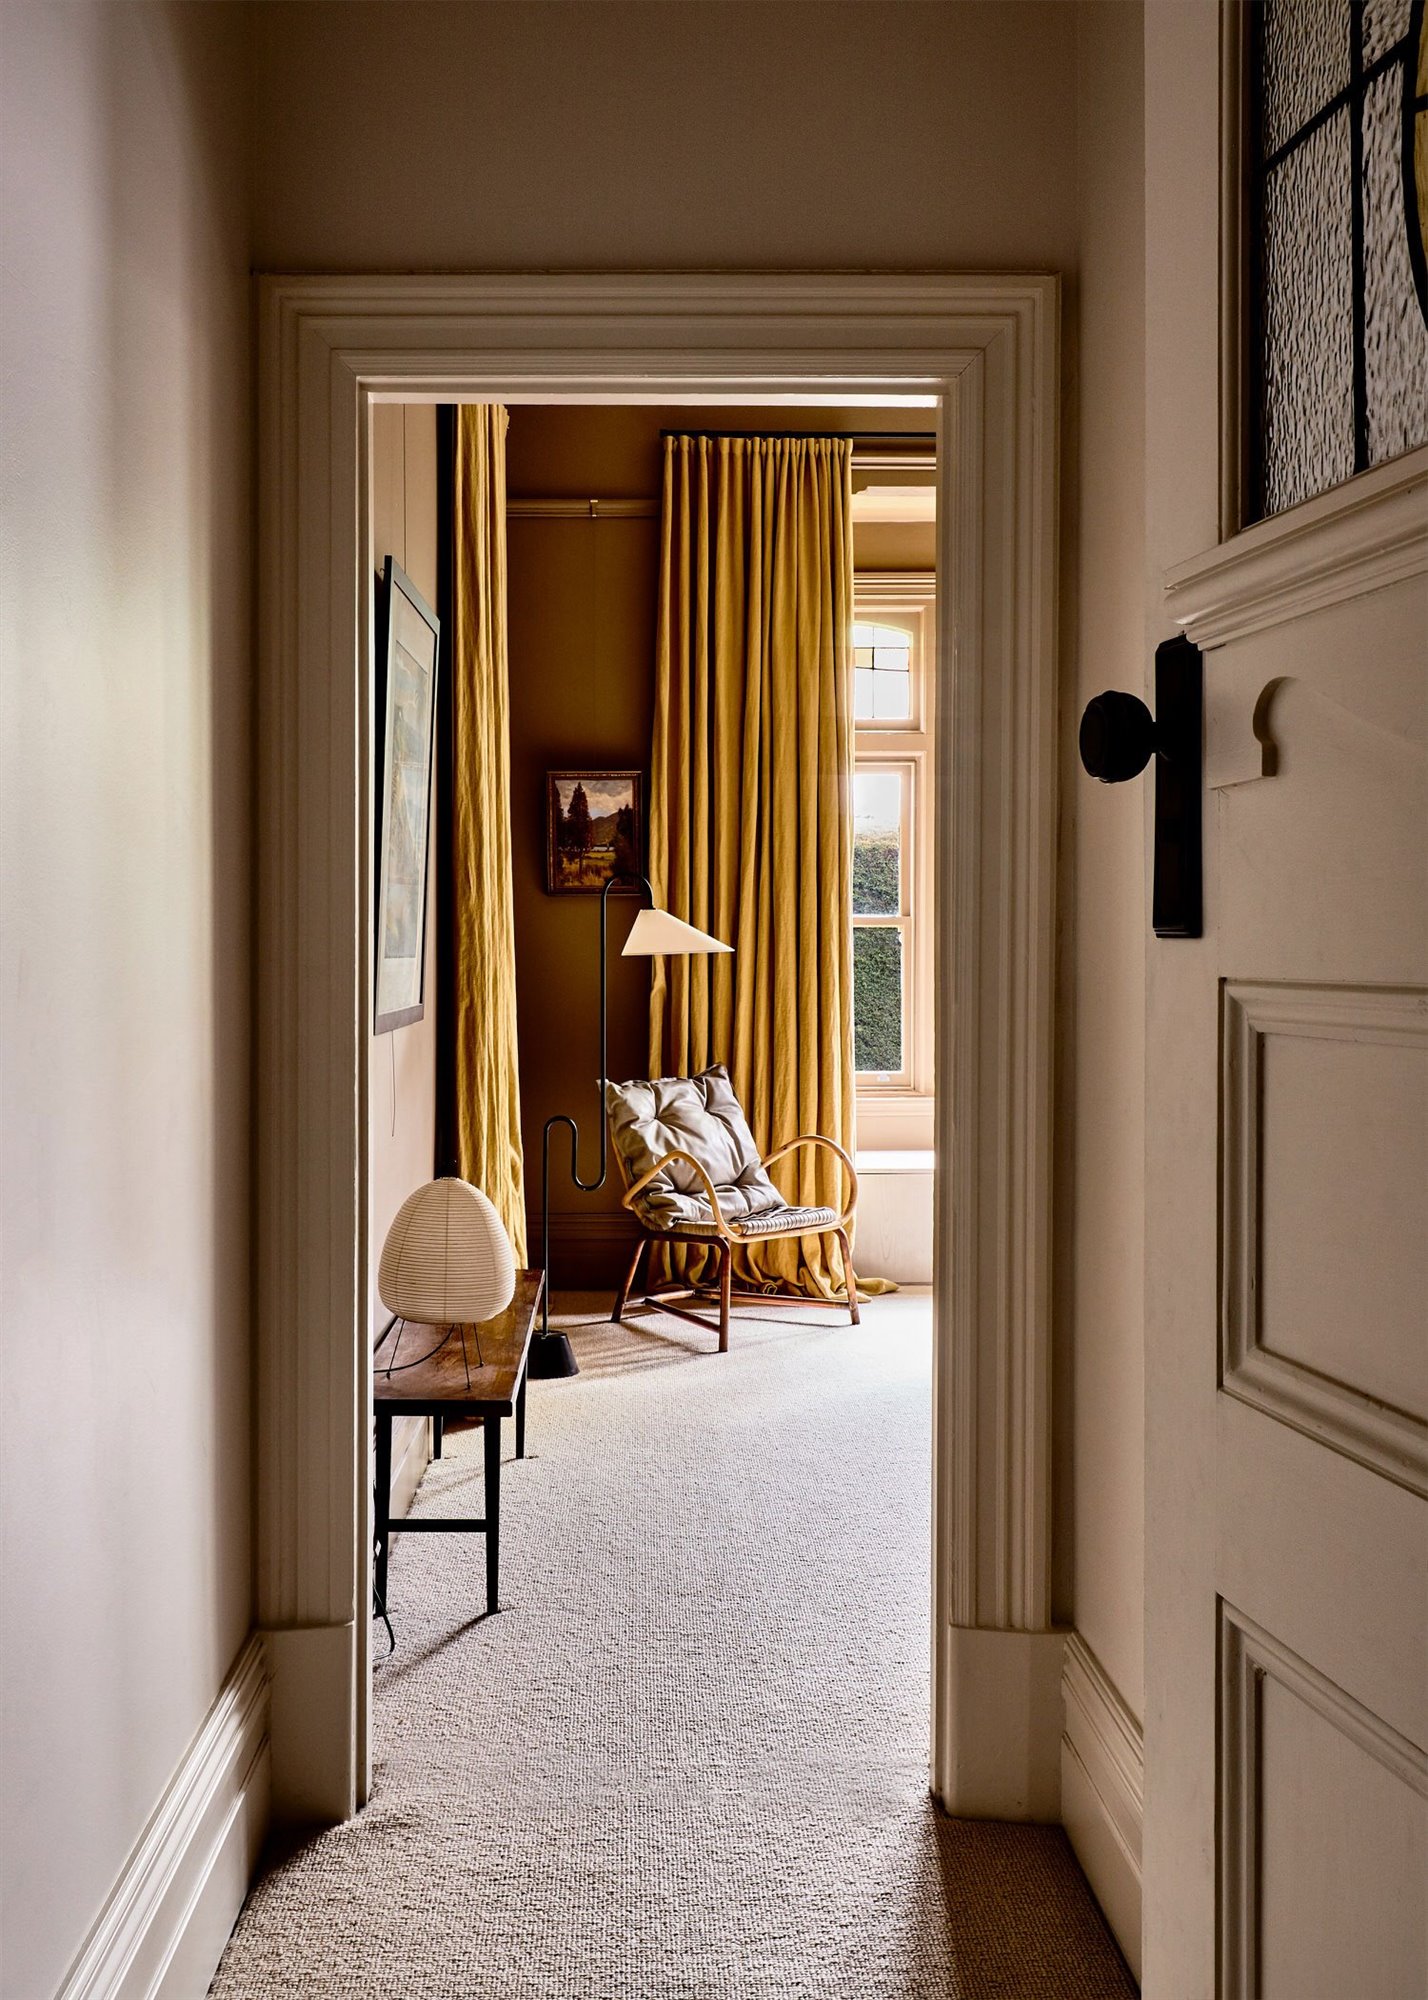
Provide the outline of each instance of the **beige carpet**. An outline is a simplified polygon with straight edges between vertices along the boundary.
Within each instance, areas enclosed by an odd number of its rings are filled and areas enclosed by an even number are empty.
[[[412,1537],[396,1545],[390,1591],[398,1649],[376,1672],[374,1793],[363,1814],[279,1860],[250,1897],[211,1990],[225,2000],[334,1995],[363,2000],[804,2000],[1098,2000],[1135,1991],[1059,1830],[948,1822],[927,1799],[930,1331],[926,1299],[906,1294],[870,1305],[858,1331],[811,1313],[738,1322],[729,1355],[671,1316],[576,1332],[581,1377],[531,1387],[529,1459],[504,1471],[502,1613],[484,1620],[480,1538]],[[480,1433],[468,1433],[429,1472],[417,1505],[432,1512],[480,1511]]]

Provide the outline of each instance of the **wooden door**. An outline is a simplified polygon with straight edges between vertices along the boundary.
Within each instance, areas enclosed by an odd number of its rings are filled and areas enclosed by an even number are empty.
[[[1205,925],[1200,941],[1152,941],[1147,974],[1147,1685],[1144,1866],[1145,1992],[1155,2000],[1411,2000],[1428,1993],[1428,845],[1428,451],[1400,457],[1244,531],[1234,531],[1238,439],[1225,308],[1236,300],[1226,139],[1234,137],[1234,49],[1216,6],[1147,8],[1148,481],[1152,640],[1183,627],[1206,651]]]

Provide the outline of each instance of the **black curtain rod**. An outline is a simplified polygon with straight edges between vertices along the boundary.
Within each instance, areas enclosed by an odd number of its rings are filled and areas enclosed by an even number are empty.
[[[883,445],[892,448],[916,444],[936,444],[936,431],[900,433],[877,432],[783,431],[755,431],[747,429],[724,430],[665,428],[660,433],[661,437],[748,438],[788,436],[831,439],[856,443]]]

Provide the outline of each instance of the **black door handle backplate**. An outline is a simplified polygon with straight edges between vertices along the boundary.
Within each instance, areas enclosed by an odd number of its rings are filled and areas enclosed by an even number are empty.
[[[1160,938],[1194,938],[1202,935],[1202,808],[1203,655],[1187,638],[1178,636],[1158,646],[1155,661],[1156,715],[1135,695],[1112,689],[1091,699],[1082,715],[1079,736],[1081,760],[1088,773],[1104,783],[1125,782],[1155,760],[1155,836],[1153,882],[1153,929]]]

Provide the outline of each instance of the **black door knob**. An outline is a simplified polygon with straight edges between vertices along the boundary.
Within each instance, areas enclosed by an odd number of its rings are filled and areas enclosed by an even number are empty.
[[[1143,771],[1158,746],[1156,723],[1145,703],[1134,695],[1112,689],[1093,698],[1084,709],[1079,732],[1079,747],[1082,764],[1090,776],[1108,784],[1126,781]]]

